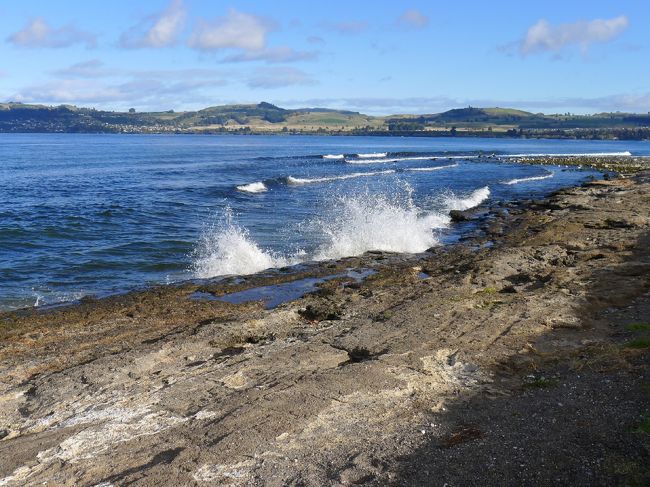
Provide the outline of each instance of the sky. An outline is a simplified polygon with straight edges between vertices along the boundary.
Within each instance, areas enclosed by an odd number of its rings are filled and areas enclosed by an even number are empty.
[[[607,111],[650,112],[650,10],[647,0],[532,1],[512,0],[472,1],[329,1],[128,0],[94,1],[82,0],[0,0],[0,101],[87,106],[112,110],[192,110],[216,105],[267,101],[286,108],[323,107],[352,110],[375,115],[403,113],[432,113],[465,106],[501,106],[547,113],[591,113]]]

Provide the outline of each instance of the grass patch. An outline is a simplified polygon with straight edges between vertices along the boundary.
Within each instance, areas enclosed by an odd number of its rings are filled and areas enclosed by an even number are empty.
[[[480,309],[490,310],[503,304],[504,304],[504,301],[500,300],[490,301],[486,300],[482,302],[477,304],[476,307]]]
[[[639,424],[633,431],[639,433],[641,433],[650,434],[650,413],[647,413],[643,415]]]
[[[481,293],[486,294],[494,294],[498,292],[498,291],[496,288],[492,287],[486,287],[481,291],[480,291]]]
[[[465,301],[466,300],[468,299],[467,296],[461,295],[455,295],[448,298],[447,297],[447,301],[452,303]]]
[[[631,323],[626,326],[626,329],[630,331],[650,331],[650,323]]]
[[[382,311],[372,316],[372,320],[376,322],[385,322],[391,319],[392,315],[393,314],[387,311]]]
[[[626,358],[628,354],[624,348],[617,344],[606,343],[608,344],[599,344],[591,346],[573,352],[574,358],[571,362],[573,369],[578,371],[584,369],[588,369],[601,372],[619,370],[623,368],[629,368],[630,365]]]
[[[650,348],[650,338],[638,338],[627,342],[623,345],[627,348],[638,349],[645,349]]]

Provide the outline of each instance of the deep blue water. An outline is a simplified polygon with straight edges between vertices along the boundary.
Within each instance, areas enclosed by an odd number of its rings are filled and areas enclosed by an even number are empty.
[[[445,216],[450,208],[463,208],[486,200],[507,200],[541,196],[557,188],[576,184],[599,173],[569,168],[518,165],[507,158],[476,158],[478,154],[630,152],[635,155],[650,155],[650,144],[643,142],[573,141],[445,138],[223,136],[27,134],[0,134],[0,309],[50,303],[124,290],[145,284],[224,274],[254,272],[266,267],[360,253],[373,248],[414,252],[421,251],[452,233]],[[361,159],[355,154],[387,153]],[[345,158],[322,158],[327,155],[346,154]]]

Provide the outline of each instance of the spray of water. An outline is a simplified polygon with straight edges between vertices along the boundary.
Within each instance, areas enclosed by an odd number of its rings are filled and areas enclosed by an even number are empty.
[[[488,187],[481,188],[464,197],[449,193],[440,198],[441,203],[434,209],[422,209],[414,202],[413,189],[406,183],[401,183],[401,191],[389,195],[368,191],[358,194],[334,198],[325,216],[310,222],[310,226],[323,242],[311,255],[301,252],[289,255],[283,255],[261,248],[252,238],[247,230],[235,223],[232,212],[228,209],[224,218],[204,231],[194,255],[193,270],[195,276],[201,278],[233,274],[251,274],[266,269],[294,264],[307,260],[324,260],[359,255],[370,250],[377,250],[406,253],[418,253],[440,243],[435,231],[447,227],[451,221],[447,213],[453,209],[464,210],[477,205],[489,197],[490,192]]]

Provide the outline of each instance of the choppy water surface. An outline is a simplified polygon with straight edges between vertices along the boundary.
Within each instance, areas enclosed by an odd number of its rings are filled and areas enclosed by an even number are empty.
[[[598,173],[572,168],[517,165],[509,155],[527,154],[621,153],[650,154],[648,143],[631,142],[359,137],[185,136],[39,134],[0,134],[0,309],[54,303],[92,294],[110,293],[152,283],[230,274],[244,274],[305,261],[355,255],[371,249],[417,253],[439,243],[452,231],[447,214],[450,209],[465,209],[486,201],[538,197],[560,187],[576,184]],[[477,156],[498,153],[498,159]]]

